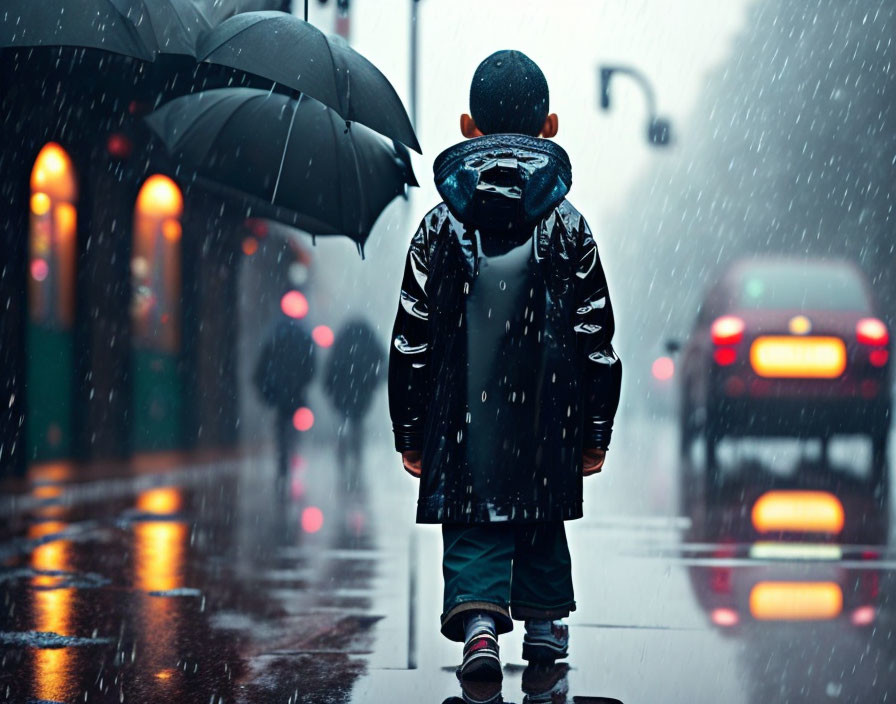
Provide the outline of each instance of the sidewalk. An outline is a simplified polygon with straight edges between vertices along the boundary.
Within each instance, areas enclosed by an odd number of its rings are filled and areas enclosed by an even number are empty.
[[[691,591],[687,570],[650,556],[679,544],[689,521],[677,515],[671,481],[655,449],[674,444],[673,428],[663,428],[641,458],[632,439],[645,428],[631,428],[615,438],[614,448],[636,448],[628,458],[610,451],[606,474],[586,481],[586,518],[567,524],[579,607],[569,620],[571,636],[569,696],[610,697],[626,702],[677,701],[663,697],[670,692],[689,692],[688,702],[746,702],[747,698],[730,673],[735,666],[739,646],[710,628]],[[438,702],[461,693],[453,671],[460,659],[460,646],[443,638],[438,632],[441,607],[441,536],[439,526],[414,526],[413,521],[417,484],[402,472],[397,455],[386,447],[369,463],[391,479],[371,483],[371,502],[382,559],[374,588],[373,613],[385,615],[373,630],[376,636],[366,675],[359,680],[353,691],[352,702],[420,701]],[[501,638],[502,658],[505,664],[504,699],[510,702],[522,701],[521,676],[526,663],[521,659],[522,629],[519,623],[513,632]],[[715,678],[715,672],[728,672],[723,683]]]

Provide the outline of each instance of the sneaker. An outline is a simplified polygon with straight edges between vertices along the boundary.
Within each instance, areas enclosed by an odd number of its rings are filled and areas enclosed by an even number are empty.
[[[530,662],[545,663],[551,663],[555,660],[567,657],[569,640],[568,626],[561,620],[556,620],[551,623],[550,633],[533,635],[527,630],[524,636],[522,658]]]
[[[461,680],[462,700],[464,704],[503,704],[504,702],[501,691],[502,685],[500,681],[465,681]]]
[[[458,677],[463,681],[500,681],[503,676],[499,654],[499,649],[496,636],[490,632],[484,631],[475,635],[465,643],[463,654],[463,661],[457,672]]]
[[[568,689],[567,674],[569,670],[569,665],[564,663],[551,665],[537,664],[531,664],[527,666],[522,675],[522,690],[525,696],[522,704],[556,704],[567,701]]]

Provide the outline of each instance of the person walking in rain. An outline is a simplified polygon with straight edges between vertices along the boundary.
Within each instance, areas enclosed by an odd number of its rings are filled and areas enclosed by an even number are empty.
[[[499,680],[502,676],[497,637],[512,629],[512,618],[526,622],[522,657],[532,663],[549,663],[568,654],[568,631],[562,619],[575,609],[570,558],[563,522],[582,517],[582,477],[602,470],[620,394],[621,364],[612,346],[614,321],[607,284],[595,241],[583,217],[565,198],[571,184],[571,166],[566,152],[551,140],[558,132],[558,116],[549,112],[549,88],[540,67],[519,51],[499,51],[486,58],[475,71],[470,92],[470,112],[459,120],[465,141],[439,154],[434,165],[435,183],[443,201],[429,212],[412,238],[406,262],[390,353],[389,396],[395,443],[407,472],[420,479],[417,522],[442,524],[444,593],[441,634],[464,644],[461,680]]]
[[[386,376],[381,373],[385,359],[384,351],[372,327],[361,318],[348,321],[337,333],[328,359],[323,382],[325,390],[341,419],[337,443],[337,461],[345,479],[346,489],[355,490],[359,487],[364,439],[363,421],[369,410],[376,389]]]
[[[284,479],[288,476],[291,456],[296,441],[296,433],[293,423],[294,413],[305,404],[307,389],[314,377],[316,361],[316,349],[312,338],[302,321],[280,314],[257,359],[253,380],[262,399],[276,410],[276,433],[278,477]]]

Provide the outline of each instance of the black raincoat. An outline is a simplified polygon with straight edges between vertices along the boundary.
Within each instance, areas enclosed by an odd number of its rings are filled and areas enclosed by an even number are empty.
[[[390,407],[397,450],[422,450],[423,458],[417,521],[423,523],[541,522],[574,519],[582,516],[582,448],[607,448],[620,393],[621,365],[612,347],[614,321],[606,281],[594,240],[584,219],[564,198],[571,184],[571,168],[565,151],[551,141],[517,135],[493,135],[464,142],[441,153],[434,165],[436,185],[444,201],[426,215],[410,244],[390,352],[389,385]]]

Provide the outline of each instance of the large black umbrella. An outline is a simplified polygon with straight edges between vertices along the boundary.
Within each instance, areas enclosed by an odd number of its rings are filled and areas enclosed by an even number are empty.
[[[200,40],[196,53],[198,59],[248,72],[276,82],[319,100],[347,120],[361,123],[420,152],[420,147],[404,107],[388,79],[369,61],[354,50],[341,38],[325,34],[307,22],[287,13],[269,11],[242,13],[227,19]]]
[[[211,29],[211,23],[197,3],[190,0],[4,0],[0,15],[0,47],[66,46],[99,49],[150,61],[160,52],[192,55],[199,35]]]
[[[99,49],[152,62],[158,53],[194,56],[198,38],[231,14],[249,9],[254,10],[269,4],[263,0],[2,0],[0,11],[0,48],[14,47],[63,46]]]
[[[147,117],[148,126],[162,138],[170,154],[183,169],[210,189],[249,200],[252,214],[270,217],[318,235],[345,234],[362,246],[381,211],[409,185],[416,186],[407,150],[360,124],[348,124],[330,108],[307,96],[293,97],[253,88],[222,88],[175,98]]]

